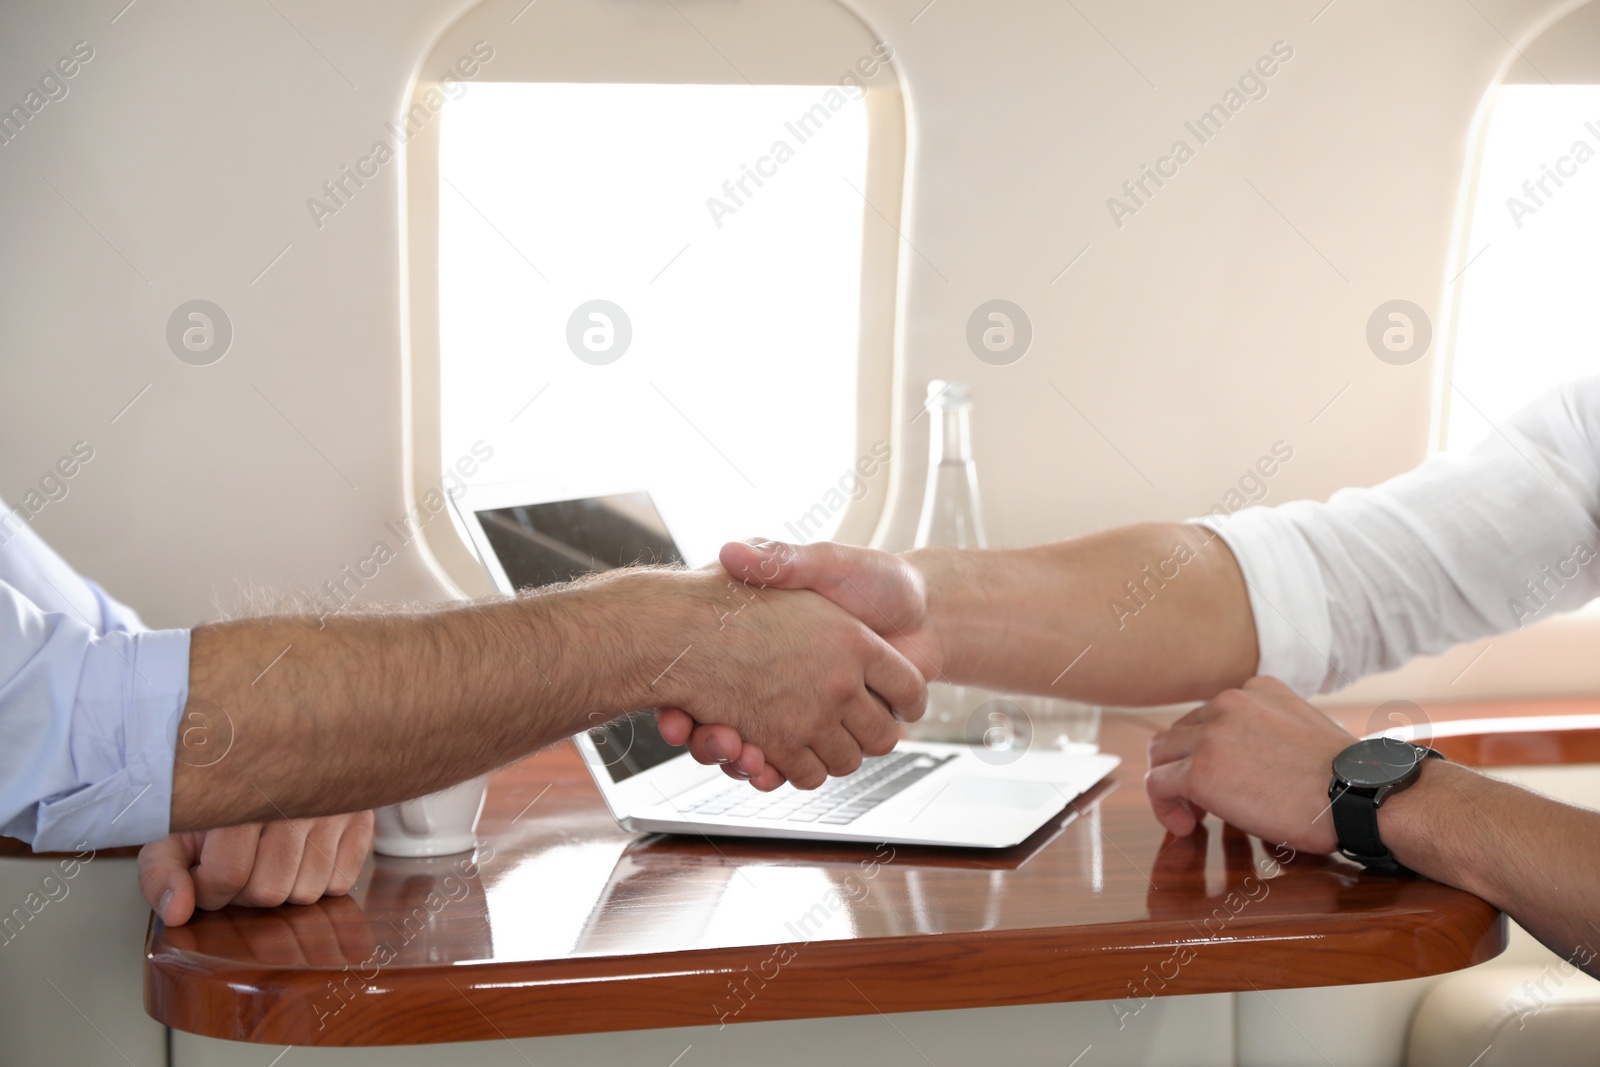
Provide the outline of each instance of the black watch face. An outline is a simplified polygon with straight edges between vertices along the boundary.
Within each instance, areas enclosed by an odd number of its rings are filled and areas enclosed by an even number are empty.
[[[1410,775],[1425,756],[1424,750],[1412,744],[1392,738],[1381,737],[1360,741],[1343,750],[1333,761],[1333,771],[1335,776],[1354,788],[1375,788],[1398,783]]]

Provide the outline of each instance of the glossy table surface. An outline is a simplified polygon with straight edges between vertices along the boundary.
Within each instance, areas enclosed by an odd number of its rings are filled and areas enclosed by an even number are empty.
[[[1017,848],[991,851],[634,835],[617,828],[570,745],[545,752],[493,776],[477,854],[426,860],[373,858],[350,897],[267,911],[230,908],[172,930],[153,920],[147,943],[146,1004],[153,1017],[176,1028],[233,1040],[319,1045],[414,1043],[1091,999],[1115,1000],[1131,1011],[1149,996],[1385,981],[1440,973],[1487,960],[1505,947],[1505,920],[1484,901],[1430,881],[1369,873],[1344,860],[1277,850],[1210,819],[1208,833],[1170,840],[1149,813],[1142,787],[1146,741],[1161,721],[1120,712],[1106,715],[1100,745],[1125,760],[1113,775]],[[1595,701],[1428,709],[1434,722],[1475,717],[1596,713]],[[1544,763],[1600,753],[1600,719],[1533,753]],[[1468,728],[1437,742],[1458,759],[1528,752],[1496,746]],[[1359,733],[1374,721],[1365,709],[1335,715]]]

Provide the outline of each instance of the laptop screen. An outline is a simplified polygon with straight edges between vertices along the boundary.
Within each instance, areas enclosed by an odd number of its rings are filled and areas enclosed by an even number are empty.
[[[684,562],[649,496],[643,492],[476,511],[476,516],[495,555],[514,588],[521,589],[556,584],[601,571],[638,564],[668,564]],[[622,781],[684,753],[661,738],[652,712],[637,712],[588,731],[614,783]]]

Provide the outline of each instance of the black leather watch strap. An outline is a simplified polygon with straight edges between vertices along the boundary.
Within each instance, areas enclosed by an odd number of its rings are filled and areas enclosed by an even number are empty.
[[[1372,791],[1351,788],[1340,782],[1335,782],[1331,788],[1332,812],[1340,853],[1371,868],[1393,871],[1404,870],[1382,842],[1377,821],[1378,806]]]
[[[1417,779],[1415,773],[1402,783],[1377,789],[1354,787],[1335,776],[1329,786],[1330,807],[1340,853],[1371,869],[1404,874],[1414,873],[1397,861],[1382,840],[1378,825],[1378,810],[1388,796],[1407,787]],[[1426,746],[1416,745],[1418,752],[1417,768],[1428,759],[1444,759],[1442,754]]]

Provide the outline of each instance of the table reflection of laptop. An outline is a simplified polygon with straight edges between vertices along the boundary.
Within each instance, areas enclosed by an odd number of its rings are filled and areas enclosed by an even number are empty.
[[[970,746],[902,741],[890,755],[867,758],[855,774],[831,779],[816,791],[800,791],[787,784],[765,794],[693,760],[684,749],[668,745],[657,732],[653,713],[629,715],[576,737],[577,746],[613,816],[628,830],[1002,848],[1022,841],[1112,770],[1120,761],[1109,755],[1029,751],[1002,765],[981,758]],[[493,581],[503,593],[570,580],[581,575],[622,566],[682,562],[681,554],[647,493],[531,503],[505,486],[470,488],[458,502],[458,514]]]

